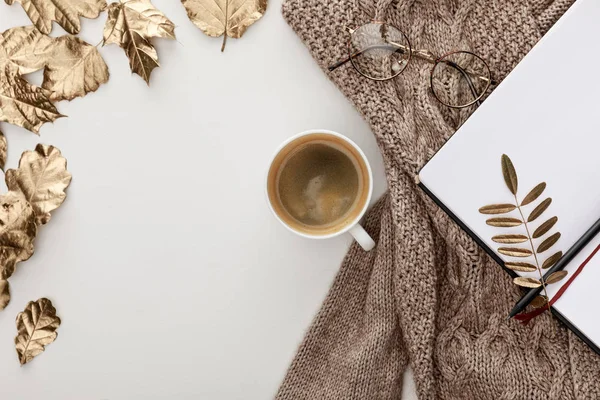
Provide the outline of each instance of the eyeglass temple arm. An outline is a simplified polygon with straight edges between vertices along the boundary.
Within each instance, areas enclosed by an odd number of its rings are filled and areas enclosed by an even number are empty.
[[[351,60],[352,56],[349,56],[343,59],[342,59],[334,64],[329,66],[328,69],[330,72],[333,71],[341,66],[345,64]],[[353,56],[357,56],[361,54],[363,52],[359,52],[358,54],[353,55]]]

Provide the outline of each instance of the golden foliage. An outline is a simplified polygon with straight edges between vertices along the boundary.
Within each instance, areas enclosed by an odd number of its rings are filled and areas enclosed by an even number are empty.
[[[563,256],[563,252],[559,251],[546,259],[543,263],[542,268],[545,269],[551,268],[553,265],[557,263],[559,259]]]
[[[207,35],[213,37],[218,37],[223,36],[223,40],[221,51],[224,51],[226,43],[228,37],[235,38],[241,38],[250,25],[251,25],[263,16],[267,7],[267,0],[182,0],[182,3],[186,10],[189,18],[195,25]]]
[[[0,131],[0,168],[3,172],[5,167],[5,166],[7,158],[7,143],[5,135]]]
[[[80,33],[81,25],[79,18],[82,17],[93,19],[97,18],[106,7],[106,0],[5,0],[8,5],[12,5],[15,2],[20,3],[30,19],[39,31],[45,34],[49,34],[52,30],[52,22],[55,21],[66,31],[72,34]]]
[[[539,308],[547,305],[548,301],[548,299],[546,296],[540,295],[535,298],[534,299],[530,304],[533,308]]]
[[[551,274],[545,281],[546,284],[552,284],[560,281],[568,275],[567,271],[561,270],[563,271],[557,271]]]
[[[497,243],[506,244],[512,244],[523,243],[528,241],[528,237],[526,235],[518,234],[505,234],[503,235],[497,235],[493,237],[492,238],[493,241]]]
[[[96,90],[109,79],[108,69],[97,48],[71,36],[52,38],[42,34],[33,26],[8,29],[0,35],[0,95],[3,99],[0,103],[0,122],[6,122],[38,133],[43,124],[64,117],[52,103],[57,100],[70,100]],[[41,88],[31,85],[22,75],[44,69],[44,80]]]
[[[50,213],[64,202],[66,195],[65,191],[71,180],[71,175],[67,170],[67,165],[59,150],[54,147],[39,144],[34,151],[24,152],[19,163],[19,168],[15,170],[8,170],[5,175],[8,193],[0,196],[0,281],[5,282],[11,277],[17,264],[30,258],[34,251],[33,244],[39,226],[48,222],[50,218]],[[5,290],[0,292],[0,310],[6,306],[10,298],[8,288],[8,281],[5,287],[0,287]]]
[[[524,206],[529,204],[536,200],[543,192],[544,191],[546,187],[546,183],[542,182],[534,187],[525,197],[521,202],[521,206]]]
[[[501,158],[501,163],[503,176],[506,184],[509,189],[513,195],[517,195],[518,185],[518,180],[515,168],[510,158],[504,153]]]
[[[542,286],[542,284],[538,279],[526,277],[518,277],[513,280],[515,284],[522,287],[531,288],[537,288],[541,286]]]
[[[501,165],[503,178],[508,189],[514,197],[515,204],[502,203],[485,206],[479,209],[480,214],[495,214],[500,216],[485,220],[488,225],[501,228],[514,228],[523,225],[525,230],[521,233],[510,233],[492,236],[492,240],[497,243],[506,244],[517,244],[529,242],[529,248],[519,247],[501,247],[497,249],[498,253],[506,256],[523,259],[532,258],[531,262],[527,261],[506,261],[504,265],[509,270],[527,273],[538,272],[539,279],[527,276],[514,278],[514,283],[522,287],[531,288],[543,287],[545,292],[545,285],[557,282],[567,275],[567,271],[560,271],[560,274],[554,273],[543,282],[542,269],[549,268],[557,262],[562,256],[561,250],[551,256],[541,265],[538,259],[539,254],[551,249],[558,241],[561,235],[558,231],[543,240],[535,250],[533,239],[540,239],[554,227],[559,219],[555,216],[540,224],[531,235],[529,224],[538,218],[548,209],[552,202],[552,198],[547,198],[539,203],[530,213],[526,220],[524,216],[524,207],[534,203],[543,193],[547,186],[545,182],[539,183],[519,202],[517,197],[518,191],[518,176],[512,160],[504,153],[501,158]],[[540,297],[546,305],[549,298],[545,295]]]
[[[524,262],[505,262],[505,267],[514,271],[523,272],[534,272],[538,269],[537,268],[536,266],[530,263]]]
[[[56,340],[57,336],[57,330],[61,323],[60,319],[56,314],[56,310],[49,299],[42,298],[34,302],[29,302],[23,312],[19,313],[16,319],[16,324],[18,333],[14,341],[20,363],[23,365],[29,362],[35,357],[44,351],[46,346]]]
[[[174,30],[175,26],[162,12],[155,8],[149,0],[120,0],[120,2],[111,3],[108,8],[108,16],[104,30],[104,45],[111,44],[117,44],[124,50],[130,62],[130,67],[132,71],[140,76],[149,84],[152,71],[159,66],[157,53],[150,40],[152,38],[176,39]]]
[[[523,223],[520,219],[507,217],[501,217],[499,218],[492,218],[487,220],[486,223],[491,226],[500,227],[515,227],[521,225]]]
[[[6,183],[9,190],[23,195],[34,211],[38,225],[46,224],[50,219],[50,212],[59,207],[64,201],[66,197],[65,191],[71,181],[71,175],[67,170],[67,162],[58,149],[53,146],[38,144],[35,150],[24,152],[19,163],[19,168],[15,170],[11,169],[6,172]]]
[[[547,233],[556,223],[558,221],[558,217],[554,216],[540,225],[537,229],[533,232],[532,237],[536,239],[541,237]]]
[[[27,260],[32,256],[34,251],[33,244],[37,231],[37,227],[35,223],[35,214],[30,204],[25,200],[21,194],[13,192],[9,192],[0,196],[0,279],[5,280],[11,277],[18,263]]]

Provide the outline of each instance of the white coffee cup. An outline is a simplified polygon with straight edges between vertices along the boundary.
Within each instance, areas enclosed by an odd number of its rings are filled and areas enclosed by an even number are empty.
[[[289,230],[303,237],[314,239],[326,239],[338,236],[348,232],[367,252],[375,247],[375,242],[363,228],[359,222],[366,212],[372,197],[373,185],[373,174],[369,163],[363,151],[352,141],[339,133],[322,129],[315,129],[300,133],[290,138],[280,145],[270,161],[266,182],[266,195],[269,206],[275,217]],[[315,233],[299,230],[297,221],[292,221],[290,214],[285,212],[283,207],[277,204],[275,187],[279,178],[275,176],[278,172],[273,169],[279,169],[283,163],[282,159],[284,150],[289,155],[295,148],[311,142],[314,139],[322,138],[326,141],[330,139],[338,144],[343,144],[345,149],[349,151],[359,164],[356,170],[365,175],[362,189],[356,200],[358,202],[346,213],[349,215],[348,220],[324,233]],[[274,164],[277,159],[277,165]]]

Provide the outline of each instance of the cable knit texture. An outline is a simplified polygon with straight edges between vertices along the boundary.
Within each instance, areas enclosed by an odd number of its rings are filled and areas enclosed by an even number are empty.
[[[388,82],[374,82],[360,76],[349,64],[329,74],[326,67],[347,54],[348,33],[344,29],[375,19],[386,21],[405,31],[415,47],[429,49],[438,55],[455,49],[472,50],[488,61],[497,80],[504,78],[560,16],[567,10],[573,0],[286,0],[282,14],[309,49],[316,61],[370,124],[385,160],[389,192],[372,210],[365,225],[378,240],[378,247],[367,254],[353,244],[321,309],[305,337],[277,394],[277,400],[400,399],[403,373],[409,364],[413,371],[419,399],[507,400],[512,399],[600,399],[600,358],[572,333],[546,314],[524,327],[505,318],[520,294],[507,275],[416,186],[414,178],[420,168],[455,131],[474,109],[456,111],[440,105],[431,94],[427,79],[431,66],[415,60],[400,77]]]

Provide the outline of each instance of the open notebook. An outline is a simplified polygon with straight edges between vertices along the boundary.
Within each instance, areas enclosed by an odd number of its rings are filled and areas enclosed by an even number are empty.
[[[523,226],[509,229],[493,227],[486,224],[488,216],[478,213],[481,205],[515,202],[504,181],[501,170],[501,155],[506,154],[512,159],[519,178],[519,201],[539,182],[548,183],[543,195],[533,204],[524,207],[527,213],[544,198],[551,197],[553,201],[542,217],[530,224],[533,229],[553,215],[560,218],[551,232],[561,231],[562,236],[552,249],[567,251],[600,216],[600,22],[600,0],[578,0],[468,120],[419,172],[420,185],[443,208],[481,245],[503,266],[503,261],[519,261],[496,252],[499,245],[491,240],[494,235],[505,233],[523,233]],[[600,355],[600,324],[596,317],[600,299],[596,294],[600,289],[600,254],[588,265],[554,307],[561,319]],[[600,242],[597,236],[566,268],[571,274]],[[566,280],[548,287],[551,297]],[[549,251],[542,254],[542,260],[555,251]],[[535,239],[536,247],[542,239]]]

